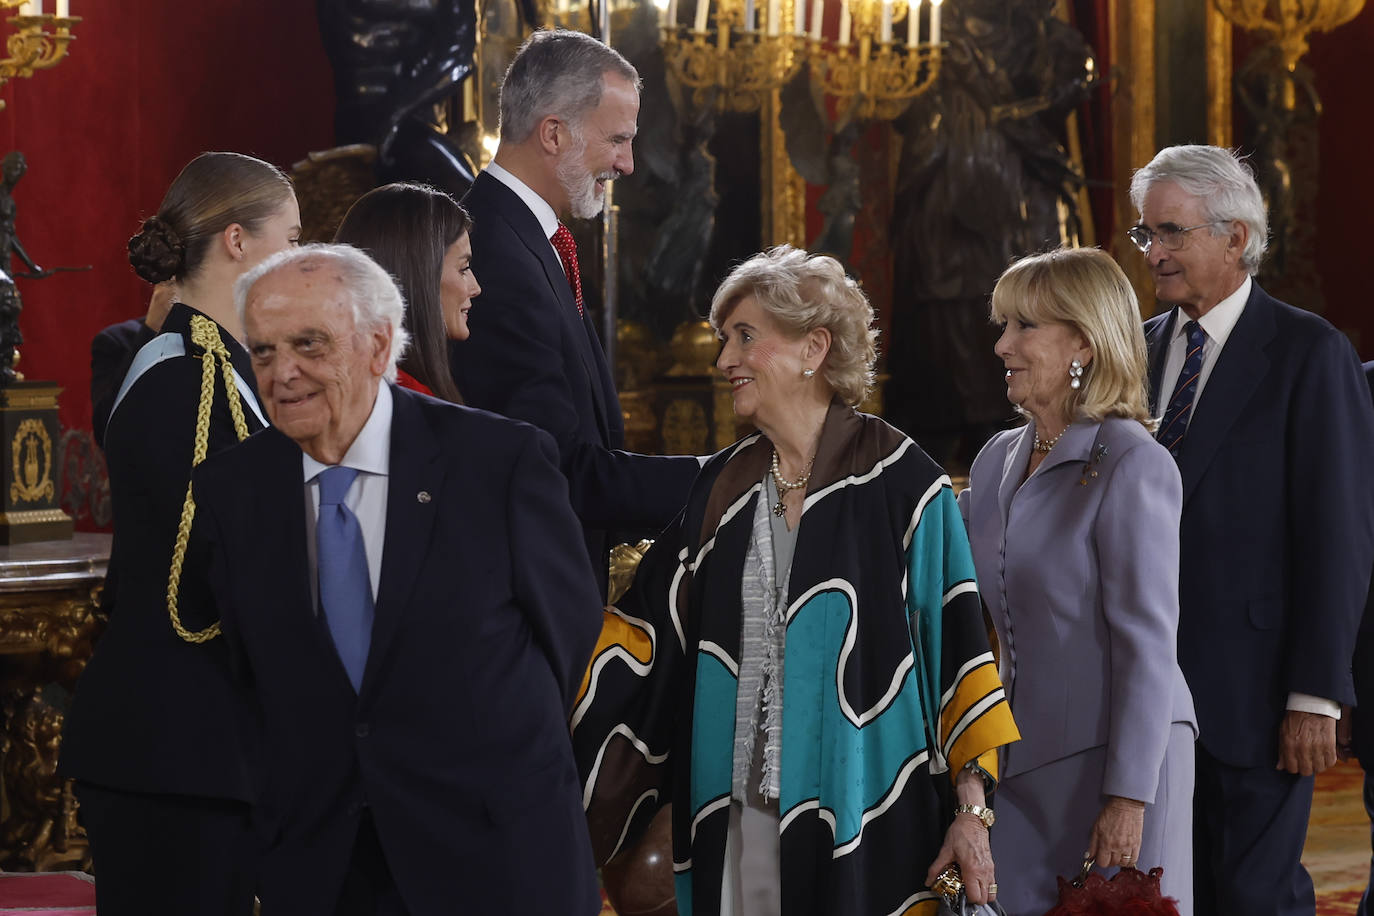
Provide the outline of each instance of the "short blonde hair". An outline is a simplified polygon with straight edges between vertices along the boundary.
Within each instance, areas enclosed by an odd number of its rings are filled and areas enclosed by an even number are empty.
[[[1064,248],[1016,260],[1000,277],[992,294],[991,315],[994,321],[1021,320],[1037,324],[1060,323],[1076,329],[1087,341],[1093,357],[1083,372],[1081,387],[1070,390],[1063,407],[1066,417],[1096,421],[1112,416],[1136,420],[1153,432],[1159,422],[1149,414],[1147,391],[1147,351],[1136,296],[1124,273],[1109,255],[1097,248]]]
[[[851,408],[859,406],[873,387],[878,331],[872,327],[874,312],[865,294],[834,257],[814,255],[786,244],[759,253],[732,269],[713,296],[709,321],[717,333],[741,300],[752,295],[767,314],[795,339],[824,326],[831,334],[831,346],[820,371],[825,381]]]

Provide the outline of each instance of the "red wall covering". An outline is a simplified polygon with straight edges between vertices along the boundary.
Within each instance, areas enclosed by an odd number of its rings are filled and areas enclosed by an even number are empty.
[[[108,324],[144,313],[149,289],[128,266],[125,244],[143,218],[154,213],[170,181],[190,158],[203,150],[224,149],[253,154],[286,168],[310,151],[332,146],[333,91],[331,71],[318,36],[313,2],[253,0],[72,0],[72,12],[83,17],[68,57],[55,68],[6,84],[1,95],[8,105],[0,114],[0,152],[21,149],[30,166],[16,193],[19,238],[40,266],[93,265],[91,271],[18,282],[25,306],[20,325],[25,339],[19,368],[29,379],[56,380],[63,388],[60,419],[65,427],[89,427],[89,344],[95,333]]]
[[[1327,305],[1326,318],[1353,337],[1363,360],[1374,360],[1374,286],[1371,282],[1371,251],[1374,246],[1374,108],[1369,97],[1374,79],[1374,4],[1370,4],[1353,20],[1332,33],[1315,36],[1307,62],[1313,69],[1324,110],[1319,128],[1320,182],[1318,197],[1317,261]]]

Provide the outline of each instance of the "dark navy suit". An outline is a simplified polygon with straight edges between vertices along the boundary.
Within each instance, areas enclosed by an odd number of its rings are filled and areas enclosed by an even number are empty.
[[[1363,794],[1366,811],[1371,820],[1371,847],[1374,848],[1374,582],[1372,582],[1356,644],[1352,665],[1358,707],[1355,711],[1354,726],[1354,742],[1355,752],[1365,772]],[[1369,881],[1356,916],[1368,916],[1370,909],[1370,888],[1374,888],[1374,856],[1372,856]],[[1374,399],[1374,361],[1364,363],[1364,371]],[[1374,457],[1366,454],[1366,460]]]
[[[1193,694],[1200,728],[1195,818],[1197,913],[1314,913],[1313,885],[1299,861],[1310,810],[1312,780],[1277,771],[1279,729],[1290,691],[1353,703],[1350,658],[1374,560],[1374,478],[1367,473],[1368,456],[1374,453],[1374,409],[1350,341],[1323,319],[1275,300],[1256,284],[1197,402],[1178,460],[1183,486],[1181,533],[1179,660]],[[1156,405],[1175,380],[1160,378],[1179,309],[1148,321],[1151,396]]]
[[[682,509],[699,466],[695,458],[647,456],[620,451],[624,443],[623,418],[612,376],[590,318],[579,316],[568,279],[537,218],[515,192],[486,172],[479,175],[463,202],[473,218],[473,267],[484,289],[469,314],[470,338],[451,343],[454,378],[467,404],[532,423],[552,434],[558,445],[561,466],[568,480],[572,504],[584,526],[584,538],[604,594],[609,528],[662,528]]]
[[[579,535],[551,439],[533,427],[394,387],[385,538],[371,645],[359,691],[355,693],[311,598],[301,449],[281,432],[270,428],[201,466],[194,477],[199,510],[195,531],[208,550],[229,648],[253,697],[268,769],[260,807],[267,835],[261,890],[264,916],[333,914],[364,818],[377,839],[406,911],[411,915],[597,913],[600,901],[566,718],[600,629],[600,600],[583,553],[565,547]]]
[[[91,387],[92,427],[95,442],[103,448],[105,432],[111,410],[116,396],[134,357],[140,348],[157,334],[140,319],[130,319],[105,327],[91,341]]]

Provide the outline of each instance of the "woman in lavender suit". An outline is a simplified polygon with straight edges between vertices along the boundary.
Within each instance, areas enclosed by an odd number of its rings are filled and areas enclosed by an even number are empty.
[[[998,900],[1012,916],[1040,916],[1057,900],[1056,876],[1076,873],[1085,854],[1112,874],[1118,866],[1164,867],[1163,890],[1191,915],[1191,822],[1196,724],[1192,698],[1176,660],[1181,481],[1174,459],[1153,437],[1145,386],[1146,354],[1135,294],[1115,262],[1099,249],[1064,249],[1020,260],[1003,273],[992,296],[992,317],[1005,328],[995,348],[1005,365],[1009,399],[1029,422],[994,437],[977,456],[960,503],[970,534],[980,591],[1000,639],[1000,672],[1024,738],[1004,749],[991,844],[1001,884]]]

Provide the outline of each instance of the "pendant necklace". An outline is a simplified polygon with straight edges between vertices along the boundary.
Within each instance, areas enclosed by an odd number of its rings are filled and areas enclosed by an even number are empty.
[[[808,461],[801,476],[795,481],[789,481],[783,477],[780,468],[778,454],[775,447],[772,457],[771,472],[779,493],[778,501],[772,510],[776,517],[783,517],[786,512],[785,498],[788,492],[804,488],[809,481],[811,468],[815,457],[814,453]]]

